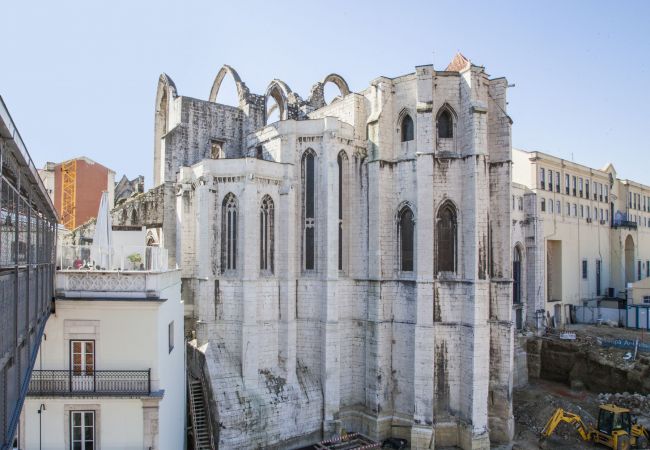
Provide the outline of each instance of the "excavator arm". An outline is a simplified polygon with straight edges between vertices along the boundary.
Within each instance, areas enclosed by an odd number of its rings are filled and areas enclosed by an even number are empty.
[[[573,426],[584,441],[590,441],[590,431],[578,415],[565,411],[561,408],[558,408],[550,418],[542,431],[542,437],[545,438],[551,436],[559,424],[563,422],[567,423]]]

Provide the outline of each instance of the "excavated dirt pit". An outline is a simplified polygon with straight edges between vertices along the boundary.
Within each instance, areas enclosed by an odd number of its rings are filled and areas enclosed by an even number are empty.
[[[599,405],[608,402],[630,408],[641,424],[650,426],[650,354],[638,353],[636,360],[631,360],[629,349],[605,348],[601,346],[602,339],[622,339],[648,341],[647,333],[601,326],[574,326],[569,330],[576,333],[576,341],[561,340],[558,333],[539,338],[529,338],[527,342],[529,385],[513,391],[513,411],[515,418],[515,435],[511,449],[588,449],[605,448],[589,443],[583,442],[574,428],[567,424],[560,424],[552,437],[540,442],[540,434],[548,419],[558,407],[580,415],[586,424],[595,424]]]

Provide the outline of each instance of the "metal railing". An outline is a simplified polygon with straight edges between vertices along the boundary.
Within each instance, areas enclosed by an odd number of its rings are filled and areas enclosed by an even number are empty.
[[[62,370],[33,370],[27,396],[59,396],[82,395],[116,396],[127,395],[149,395],[151,391],[151,369],[145,370],[100,370],[86,371]]]
[[[59,247],[57,262],[58,270],[97,270],[120,271],[167,271],[168,255],[167,248],[148,246],[125,246],[103,247],[91,245],[64,245]]]
[[[615,220],[612,226],[614,228],[624,228],[637,229],[638,224],[637,223],[637,222],[625,220],[619,220],[617,221]]]

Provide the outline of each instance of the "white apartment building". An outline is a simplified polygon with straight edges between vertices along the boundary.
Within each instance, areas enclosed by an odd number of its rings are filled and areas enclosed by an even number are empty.
[[[175,450],[184,448],[185,430],[185,397],[183,307],[180,297],[180,270],[150,270],[168,257],[163,249],[141,246],[141,252],[134,251],[105,270],[69,270],[75,263],[63,261],[56,275],[55,308],[47,324],[31,380],[27,399],[22,412],[19,439],[21,449],[64,449],[85,450],[166,449]],[[144,262],[137,266],[143,270],[115,270],[128,260],[132,263],[138,253]],[[71,251],[63,251],[67,258],[74,258]],[[87,249],[77,247],[80,256]]]
[[[544,153],[513,149],[513,212],[518,209],[519,196],[515,189],[518,185],[527,188],[534,196],[534,205],[530,205],[528,213],[542,231],[542,240],[538,244],[543,257],[530,269],[543,275],[524,281],[535,283],[525,289],[529,292],[543,293],[535,306],[527,310],[544,311],[550,325],[560,325],[571,320],[571,305],[581,305],[604,299],[625,298],[626,284],[650,275],[650,188],[628,180],[619,180],[611,163],[602,169],[595,169]],[[529,314],[526,320],[535,321]]]

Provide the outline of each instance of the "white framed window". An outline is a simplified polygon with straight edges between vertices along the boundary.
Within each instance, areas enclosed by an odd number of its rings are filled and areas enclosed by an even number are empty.
[[[74,411],[70,411],[70,450],[95,450],[95,411],[91,410],[76,410]]]
[[[559,200],[557,200],[556,203],[556,212],[557,214],[561,214],[561,204]]]
[[[70,365],[73,375],[77,376],[92,375],[95,369],[95,340],[70,340],[70,358],[71,356]]]
[[[650,296],[644,296],[643,299],[643,303],[646,304],[650,304]]]

